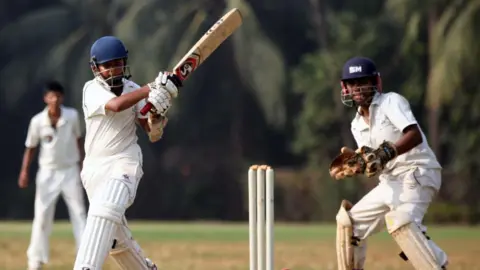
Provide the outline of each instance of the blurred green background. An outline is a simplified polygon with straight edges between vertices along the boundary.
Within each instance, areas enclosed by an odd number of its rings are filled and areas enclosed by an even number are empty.
[[[342,198],[357,200],[376,184],[376,180],[360,178],[337,182],[328,177],[327,166],[342,145],[355,146],[348,126],[356,111],[341,105],[339,79],[342,63],[352,56],[361,55],[373,58],[382,74],[384,90],[400,92],[409,99],[415,114],[444,168],[442,189],[427,215],[428,222],[476,224],[480,219],[480,132],[480,45],[480,0],[369,0],[364,2],[351,0],[156,0],[18,0],[0,2],[0,107],[2,180],[0,184],[0,219],[31,219],[33,214],[34,186],[26,190],[18,190],[16,182],[20,168],[28,122],[33,115],[43,109],[41,86],[48,79],[60,80],[67,88],[66,104],[81,110],[81,95],[84,82],[92,77],[88,64],[90,45],[102,35],[116,35],[125,42],[130,52],[129,62],[134,81],[141,84],[151,82],[159,70],[169,70],[209,27],[230,8],[239,7],[244,17],[244,25],[216,51],[189,79],[171,111],[170,120],[164,139],[156,144],[149,143],[145,134],[139,134],[145,160],[145,172],[135,203],[127,212],[129,219],[184,220],[245,220],[247,216],[246,175],[249,165],[267,163],[276,169],[276,219],[284,221],[332,221]],[[67,218],[66,206],[59,204],[57,218]],[[34,178],[36,164],[30,174]]]

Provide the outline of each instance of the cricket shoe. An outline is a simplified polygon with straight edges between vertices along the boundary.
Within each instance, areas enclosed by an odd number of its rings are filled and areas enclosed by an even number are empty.
[[[28,270],[42,270],[43,268],[43,263],[39,263],[31,264],[29,262],[29,265],[27,269]]]
[[[157,266],[148,258],[146,258],[147,267],[152,270],[158,270]]]

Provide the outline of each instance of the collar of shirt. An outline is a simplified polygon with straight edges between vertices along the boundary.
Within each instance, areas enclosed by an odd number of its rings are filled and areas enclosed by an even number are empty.
[[[354,119],[353,120],[353,124],[358,130],[362,131],[366,130],[370,128],[369,126],[364,120],[359,111],[360,109],[361,108],[357,108],[357,112]],[[372,116],[373,111],[374,113],[374,108],[378,107],[380,105],[382,98],[382,94],[377,92],[376,92],[371,103],[369,107],[370,115],[370,119]]]
[[[48,107],[45,107],[44,111],[43,109],[43,116],[42,123],[41,121],[42,126],[51,126],[51,120],[48,114]],[[60,106],[61,112],[61,114],[59,118],[56,126],[59,127],[65,124],[66,123],[65,114],[65,109],[63,105]]]

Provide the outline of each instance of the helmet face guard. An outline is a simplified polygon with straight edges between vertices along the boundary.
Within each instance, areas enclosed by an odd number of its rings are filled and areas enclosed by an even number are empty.
[[[348,60],[343,67],[342,72],[342,77],[340,82],[341,88],[341,99],[343,104],[349,107],[358,106],[369,106],[376,92],[381,93],[382,89],[381,77],[374,63],[371,59],[363,57],[355,57]]]
[[[377,93],[381,93],[381,79],[379,75],[372,77],[365,77],[356,79],[342,80],[341,83],[341,97],[342,103],[346,106],[350,107],[357,106],[369,106],[371,103],[375,94]],[[355,85],[348,87],[349,84]]]
[[[125,64],[127,60],[125,57],[124,61],[124,65],[118,66],[114,66],[100,70],[99,66],[107,63],[111,61],[107,61],[106,63],[96,63],[92,58],[91,65],[92,72],[96,79],[100,81],[110,88],[115,88],[123,86],[123,79],[129,79],[131,76],[129,66]],[[121,72],[117,72],[118,69],[121,69]],[[114,59],[113,62],[118,59]]]

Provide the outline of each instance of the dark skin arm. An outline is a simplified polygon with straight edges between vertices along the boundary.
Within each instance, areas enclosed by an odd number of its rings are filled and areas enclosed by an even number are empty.
[[[141,126],[146,133],[149,133],[150,132],[150,128],[148,124],[148,119],[141,118],[137,118],[137,124]]]
[[[397,155],[401,155],[409,151],[418,145],[422,143],[423,139],[421,133],[417,124],[412,124],[414,125],[407,126],[403,131],[403,135],[395,144],[397,152]]]
[[[79,168],[81,171],[83,162],[84,157],[84,153],[83,140],[82,138],[78,138],[77,141],[77,146],[79,153],[80,157],[79,158]]]
[[[18,184],[20,188],[24,188],[28,187],[29,178],[28,175],[29,169],[37,148],[35,147],[33,148],[25,148],[22,164],[20,175],[18,180]]]
[[[149,98],[148,97],[150,90],[149,86],[143,86],[135,91],[122,95],[116,97],[107,102],[105,106],[106,110],[115,112],[119,112],[130,108],[136,104],[143,99]],[[137,124],[139,124],[145,132],[150,133],[150,128],[148,124],[148,120],[141,118],[137,118]]]
[[[147,98],[151,89],[147,86],[144,86],[132,92],[122,95],[113,98],[106,103],[105,108],[107,110],[114,112],[120,112],[132,107],[133,106],[141,100]]]

